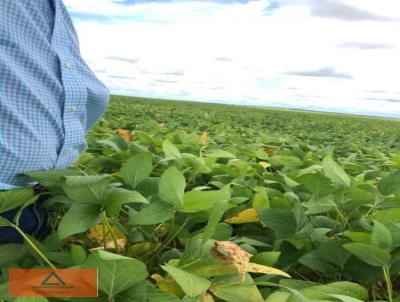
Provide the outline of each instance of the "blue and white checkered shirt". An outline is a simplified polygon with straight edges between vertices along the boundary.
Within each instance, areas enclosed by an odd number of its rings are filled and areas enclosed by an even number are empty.
[[[103,113],[108,103],[108,90],[97,78],[81,58],[76,33],[67,11],[61,0],[0,0],[0,190],[30,185],[25,178],[16,174],[30,171],[66,168],[74,162],[86,147],[85,134]]]

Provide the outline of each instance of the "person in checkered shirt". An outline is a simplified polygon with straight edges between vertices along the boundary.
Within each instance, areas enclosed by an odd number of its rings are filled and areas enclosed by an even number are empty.
[[[86,148],[85,134],[102,115],[108,105],[109,91],[96,77],[81,57],[76,32],[66,8],[61,0],[0,0],[0,179],[0,191],[33,186],[29,179],[19,174],[32,171],[68,168]],[[46,224],[46,213],[40,206],[40,201],[24,210],[20,220],[20,227],[27,233],[39,236]],[[10,228],[0,227],[0,243],[10,243],[22,242],[22,238]],[[0,214],[0,216],[12,219],[18,209],[12,209]]]

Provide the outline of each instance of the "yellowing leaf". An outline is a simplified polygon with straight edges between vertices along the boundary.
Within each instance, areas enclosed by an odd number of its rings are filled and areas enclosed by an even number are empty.
[[[265,169],[272,166],[270,165],[272,164],[266,163],[268,162],[260,161],[262,162],[257,163]]]
[[[87,234],[88,238],[95,240],[98,244],[103,244],[104,238],[103,230],[103,226],[102,224],[98,224],[91,228]],[[125,247],[127,243],[127,239],[124,233],[119,229],[113,226],[112,230],[115,237],[118,248],[121,250],[125,249]],[[111,233],[110,232],[109,233],[107,228],[105,228],[106,234],[105,238],[106,244],[106,248],[109,249],[116,249],[114,241]]]
[[[264,152],[269,153],[267,154],[272,155],[276,152],[275,151],[273,148],[269,147],[265,147],[263,148]]]
[[[259,273],[263,274],[274,275],[286,276],[285,277],[291,278],[290,275],[285,272],[275,268],[258,264],[252,263],[248,263],[246,269],[247,272]]]
[[[114,241],[112,241],[106,242],[106,249],[109,250],[117,250],[116,246],[117,244],[118,249],[120,250],[124,250],[126,246],[126,239],[116,239],[116,245],[115,245]]]
[[[132,141],[132,134],[128,131],[124,129],[120,128],[117,131],[119,136],[123,138],[127,143],[128,141],[128,143]]]
[[[149,242],[140,242],[129,247],[129,251],[130,255],[136,258],[140,258],[146,255],[150,254],[154,251],[159,248],[160,244],[159,242],[155,243]]]
[[[231,224],[241,224],[255,222],[259,222],[259,218],[258,218],[256,210],[253,208],[248,208],[250,209],[246,209],[234,216],[225,219],[225,222]]]
[[[174,280],[169,278],[165,278],[162,276],[158,274],[154,274],[150,277],[154,280],[155,280],[160,290],[164,292],[169,293],[176,296],[183,299],[184,293],[180,287]]]
[[[204,293],[201,298],[202,299],[201,302],[215,302],[215,301],[211,295],[207,293]]]
[[[207,144],[208,140],[208,136],[207,132],[201,132],[203,133],[199,136],[199,140],[200,144],[204,144],[203,145]]]

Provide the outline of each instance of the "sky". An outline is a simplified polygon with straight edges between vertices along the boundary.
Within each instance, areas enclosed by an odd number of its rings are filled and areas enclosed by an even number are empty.
[[[400,118],[400,0],[195,0],[63,0],[72,17],[79,36],[82,55],[94,72],[114,94],[247,105],[315,110],[394,117]]]

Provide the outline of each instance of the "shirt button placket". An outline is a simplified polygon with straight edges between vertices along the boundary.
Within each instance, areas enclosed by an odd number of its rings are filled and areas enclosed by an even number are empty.
[[[69,70],[73,68],[73,64],[68,61],[65,61],[63,65],[64,65],[64,67],[67,71],[65,72],[69,72]],[[78,111],[78,107],[74,105],[70,105],[69,107],[69,111],[70,113],[74,113]],[[70,155],[74,154],[75,150],[75,148],[71,146],[67,148],[67,153]]]

